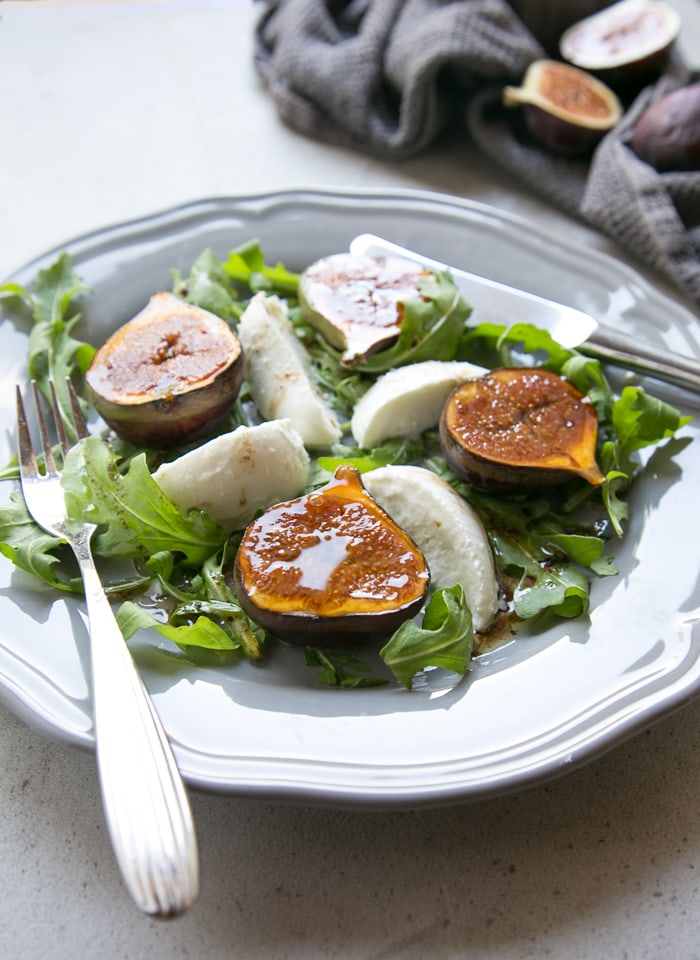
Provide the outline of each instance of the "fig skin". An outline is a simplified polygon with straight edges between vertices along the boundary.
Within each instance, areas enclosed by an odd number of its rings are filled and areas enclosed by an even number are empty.
[[[323,647],[357,645],[388,636],[406,620],[420,612],[431,580],[424,556],[412,540],[364,489],[358,471],[347,464],[339,466],[329,484],[305,496],[271,507],[245,529],[233,566],[232,581],[240,604],[249,617],[272,634],[292,643]]]
[[[145,308],[131,320],[118,329],[97,351],[85,376],[87,394],[98,413],[119,436],[135,445],[165,449],[206,433],[228,414],[239,392],[244,377],[244,355],[237,337],[224,320],[165,291],[152,296]]]
[[[566,379],[542,368],[497,368],[481,378],[468,381],[456,387],[446,402],[439,426],[441,447],[446,458],[456,473],[479,488],[505,492],[515,492],[563,483],[578,475],[593,485],[600,485],[604,479],[595,461],[598,422],[594,409],[585,397]]]
[[[523,107],[526,125],[533,139],[554,152],[569,155],[580,155],[590,153],[608,131],[612,129],[622,116],[622,106],[614,92],[590,74],[569,65],[550,60],[537,60],[530,65],[520,87],[506,87],[503,91],[503,102],[506,107]]]
[[[351,367],[368,356],[392,345],[398,337],[402,320],[402,305],[404,301],[421,297],[417,284],[432,275],[420,266],[396,257],[355,256],[348,252],[327,256],[313,263],[302,273],[299,286],[299,300],[307,320],[333,347],[342,351],[341,365]]]
[[[631,99],[646,85],[658,79],[669,61],[680,27],[680,18],[677,11],[661,0],[621,0],[575,23],[562,34],[559,45],[560,54],[564,60],[593,74],[627,99]]]
[[[636,123],[631,144],[634,151],[639,157],[660,172],[675,170],[682,171],[695,171],[700,169],[700,81],[667,94],[647,108]]]

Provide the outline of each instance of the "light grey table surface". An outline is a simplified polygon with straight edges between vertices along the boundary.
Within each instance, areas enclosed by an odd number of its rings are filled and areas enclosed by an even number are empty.
[[[104,827],[92,755],[46,739],[0,706],[0,955],[8,960],[218,958],[483,958],[699,958],[700,864],[700,703],[694,702],[586,767],[550,784],[486,802],[433,811],[376,812],[304,808],[192,792],[199,837],[203,885],[199,901],[185,917],[167,923],[144,918],[133,906],[119,879]],[[454,140],[415,160],[393,165],[311,142],[282,127],[251,66],[253,5],[241,2],[163,0],[151,3],[0,3],[0,277],[80,232],[201,197],[301,186],[354,187],[417,187],[475,198],[551,225],[552,233],[614,253],[604,238],[554,211],[479,160],[466,144]],[[683,46],[689,59],[700,57],[700,14],[696,0],[676,0],[684,19]]]

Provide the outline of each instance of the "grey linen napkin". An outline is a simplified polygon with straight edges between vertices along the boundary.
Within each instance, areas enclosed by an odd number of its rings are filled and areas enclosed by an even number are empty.
[[[258,0],[261,10],[256,30],[256,64],[285,123],[309,136],[389,159],[415,155],[430,145],[449,124],[459,123],[483,152],[556,205],[606,233],[635,258],[658,271],[700,306],[700,172],[658,173],[635,156],[629,145],[634,123],[644,107],[670,89],[692,78],[677,60],[658,84],[641,92],[618,125],[587,160],[557,157],[531,142],[522,131],[515,112],[501,106],[502,86],[519,82],[532,60],[556,53],[557,40],[567,25],[608,4],[610,0],[403,0]]]

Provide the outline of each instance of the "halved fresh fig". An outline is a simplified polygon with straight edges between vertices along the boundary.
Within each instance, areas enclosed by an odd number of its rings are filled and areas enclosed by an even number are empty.
[[[598,420],[592,405],[569,381],[554,373],[538,368],[497,368],[481,378],[468,381],[455,388],[445,404],[440,424],[440,440],[445,457],[458,474],[481,488],[512,492],[541,486],[558,484],[579,476],[596,486],[605,480],[595,460]]]
[[[612,129],[622,116],[622,107],[615,93],[604,84],[588,73],[566,64],[551,60],[537,60],[530,65],[520,87],[507,86],[503,92],[503,103],[509,107],[523,107],[526,124],[533,138],[551,150],[566,154],[581,154],[590,152],[608,131]]]
[[[642,87],[658,77],[666,65],[680,28],[680,18],[676,10],[661,0],[621,0],[574,24],[563,33],[560,42],[560,55],[570,63],[594,74],[616,90],[626,95],[632,95]]]
[[[362,359],[391,345],[398,337],[402,320],[403,302],[421,297],[417,282],[432,275],[420,266],[396,257],[379,258],[341,253],[322,258],[307,268],[302,274],[299,286],[299,299],[309,323],[335,348],[342,351],[341,364],[350,367]]]
[[[99,414],[118,435],[134,444],[164,449],[207,432],[229,412],[238,394],[244,374],[243,351],[237,337],[224,320],[165,291],[154,295],[140,313],[117,330],[96,352],[85,378],[88,395]]]
[[[669,93],[647,108],[636,123],[631,145],[637,155],[660,172],[673,170],[688,171],[700,169],[700,81]]]
[[[425,558],[416,545],[365,490],[357,470],[349,465],[340,465],[328,484],[300,498],[271,507],[247,527],[236,555],[233,573],[234,586],[242,607],[253,620],[274,635],[291,642],[320,646],[355,644],[390,635],[403,621],[419,613],[429,585],[429,572]]]

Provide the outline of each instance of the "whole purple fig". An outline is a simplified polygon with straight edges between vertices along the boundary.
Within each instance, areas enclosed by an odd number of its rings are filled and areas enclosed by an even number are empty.
[[[669,93],[647,108],[636,123],[632,140],[632,148],[639,157],[661,172],[673,170],[700,170],[700,81]]]

